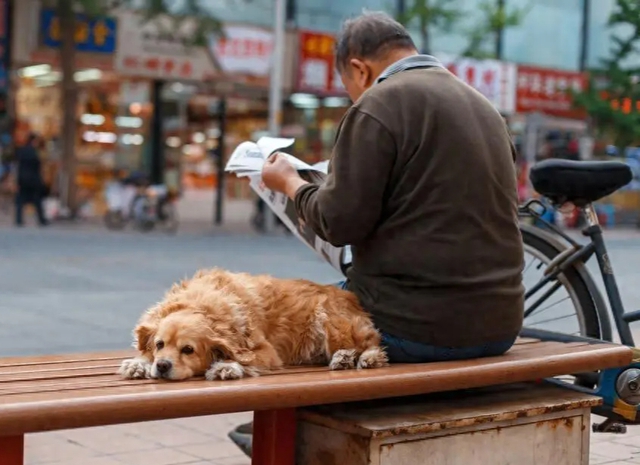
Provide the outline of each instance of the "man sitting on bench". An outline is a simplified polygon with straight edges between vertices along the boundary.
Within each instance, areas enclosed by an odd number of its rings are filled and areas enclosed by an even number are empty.
[[[353,104],[347,111],[339,127],[331,160],[330,173],[322,186],[306,183],[284,157],[273,155],[262,172],[265,185],[294,199],[299,216],[321,237],[336,246],[352,245],[353,261],[344,287],[355,293],[379,329],[391,363],[419,363],[502,355],[512,346],[522,326],[524,301],[522,241],[518,225],[515,150],[502,116],[485,97],[450,73],[432,56],[419,54],[407,30],[385,13],[368,13],[345,23],[336,47],[336,65]],[[250,455],[251,424],[241,426],[229,435]]]

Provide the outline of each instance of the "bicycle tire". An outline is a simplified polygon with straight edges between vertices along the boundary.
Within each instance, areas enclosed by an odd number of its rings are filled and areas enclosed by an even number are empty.
[[[106,227],[110,230],[121,230],[125,227],[126,221],[120,211],[116,211],[108,210],[104,215],[103,219]]]
[[[163,205],[163,219],[160,220],[160,223],[164,231],[169,234],[176,234],[178,230],[179,226],[179,222],[178,218],[177,209],[172,204],[168,203],[168,204]]]
[[[576,310],[578,317],[582,319],[584,330],[582,335],[597,339],[602,339],[602,334],[600,322],[602,317],[596,306],[590,291],[590,284],[586,282],[582,275],[572,265],[563,272],[566,281],[565,288],[576,296],[580,306]],[[563,251],[557,245],[550,242],[539,236],[535,235],[529,231],[521,229],[524,244],[538,251],[550,260],[552,260]]]
[[[584,265],[576,264],[566,269],[563,274],[566,282],[564,285],[568,292],[573,292],[579,303],[580,308],[576,308],[576,312],[579,313],[578,318],[582,318],[584,330],[582,335],[596,339],[603,339],[603,325],[608,325],[608,316],[605,309],[601,309],[596,305],[596,301],[593,297],[591,289],[597,289],[594,281],[586,270],[579,271],[576,267]],[[564,250],[562,244],[552,242],[544,238],[543,234],[537,235],[531,231],[521,228],[522,235],[524,244],[539,252],[551,261]],[[593,389],[597,383],[597,372],[587,373],[574,374],[574,384],[587,388]],[[606,339],[612,339],[609,335]]]

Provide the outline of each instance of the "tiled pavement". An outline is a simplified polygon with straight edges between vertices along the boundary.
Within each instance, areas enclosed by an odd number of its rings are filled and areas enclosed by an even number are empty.
[[[228,431],[239,424],[250,419],[251,414],[233,414],[113,426],[26,435],[26,464],[31,465],[136,465],[249,465],[250,461],[226,436]]]
[[[26,461],[28,465],[225,465],[250,465],[250,460],[242,454],[226,436],[227,432],[237,425],[250,419],[251,414],[238,414],[214,416],[94,428],[28,435],[26,442]],[[640,465],[640,427],[630,427],[626,435],[592,434],[590,465]]]

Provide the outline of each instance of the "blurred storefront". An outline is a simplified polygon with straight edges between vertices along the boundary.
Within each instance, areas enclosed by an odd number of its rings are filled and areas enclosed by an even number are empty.
[[[112,177],[114,169],[149,172],[155,155],[152,126],[154,111],[154,83],[161,82],[162,146],[160,152],[164,180],[172,189],[211,189],[217,185],[216,159],[221,152],[227,157],[239,143],[266,131],[268,124],[268,90],[273,38],[270,30],[239,24],[224,24],[224,40],[211,40],[207,47],[185,47],[180,35],[190,35],[189,22],[174,36],[159,33],[158,22],[142,24],[134,13],[120,11],[112,17],[97,19],[78,14],[76,37],[76,80],[78,84],[77,133],[78,182],[86,195],[100,194],[106,181]],[[14,15],[14,23],[32,37],[17,44],[13,62],[18,71],[14,82],[18,140],[33,130],[48,142],[43,153],[50,178],[55,179],[61,155],[59,140],[62,117],[59,56],[60,34],[55,11],[44,7],[37,14],[22,7]],[[291,92],[295,64],[294,49],[297,34],[288,31],[286,38],[285,96]],[[230,197],[247,197],[251,194],[245,183],[229,178],[226,191]],[[225,123],[225,148],[219,147],[222,119]]]
[[[299,31],[297,39],[297,49],[294,82],[294,91],[286,103],[283,125],[283,135],[296,138],[294,149],[295,155],[310,163],[329,159],[339,123],[350,104],[335,65],[334,47],[336,38],[332,35],[311,31]]]
[[[490,59],[484,60],[454,56],[442,53],[436,53],[435,55],[447,69],[463,81],[476,89],[490,101],[500,113],[508,117],[515,113],[515,106],[516,64]]]
[[[521,197],[528,197],[534,193],[528,181],[528,168],[537,161],[548,158],[583,159],[591,158],[591,140],[588,136],[587,116],[585,112],[574,108],[569,91],[580,92],[585,88],[587,81],[586,73],[522,65],[518,65],[517,70],[516,103],[516,112],[510,121],[511,130],[518,144],[520,158],[519,162]]]
[[[108,159],[112,154],[118,137],[116,120],[119,91],[119,78],[113,71],[112,61],[116,42],[117,24],[114,18],[92,18],[77,13],[75,34],[76,46],[76,71],[74,76],[78,86],[76,155],[78,159],[77,182],[79,186],[79,195],[83,198],[90,198],[101,191],[102,184],[108,176]],[[60,89],[61,78],[59,49],[60,45],[60,29],[57,15],[53,9],[44,7],[39,11],[24,11],[24,5],[16,4],[14,15],[14,28],[22,27],[21,33],[34,40],[14,41],[12,65],[17,71],[11,80],[14,91],[13,107],[16,119],[15,142],[20,145],[29,132],[35,132],[43,138],[45,143],[42,152],[44,163],[45,177],[55,193],[61,156],[59,143],[63,108]]]

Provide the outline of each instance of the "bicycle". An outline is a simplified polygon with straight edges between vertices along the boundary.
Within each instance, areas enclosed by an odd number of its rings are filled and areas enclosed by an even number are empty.
[[[603,233],[593,203],[620,189],[631,181],[633,175],[628,165],[616,161],[593,162],[558,160],[546,160],[533,166],[529,174],[534,189],[552,204],[553,208],[572,203],[580,212],[586,224],[581,234],[590,240],[585,244],[581,244],[543,217],[547,208],[540,200],[529,200],[519,208],[520,217],[532,217],[537,225],[520,224],[525,251],[541,262],[537,269],[542,271],[542,277],[531,287],[527,286],[525,297],[525,326],[521,335],[562,342],[587,341],[594,343],[613,342],[613,332],[605,300],[585,264],[595,255],[602,278],[616,331],[621,343],[633,348],[635,344],[629,323],[640,320],[640,310],[626,313],[604,240]],[[571,382],[559,379],[553,381],[575,390],[597,395],[603,398],[604,404],[593,411],[607,418],[603,423],[593,425],[596,432],[626,432],[626,424],[640,424],[640,350],[634,350],[634,362],[631,366],[594,373],[575,374]],[[570,333],[562,328],[552,331],[536,328],[541,322],[551,322],[557,325],[565,316],[542,320],[528,320],[563,287],[566,291],[571,305],[576,310],[578,333]],[[525,263],[524,275],[533,266]]]
[[[108,208],[104,216],[104,221],[107,228],[111,230],[122,230],[130,220],[135,228],[143,232],[148,232],[158,226],[166,232],[174,235],[177,231],[179,222],[175,205],[177,198],[176,194],[163,185],[149,185],[144,181],[126,179],[111,183],[107,188],[106,195]]]

